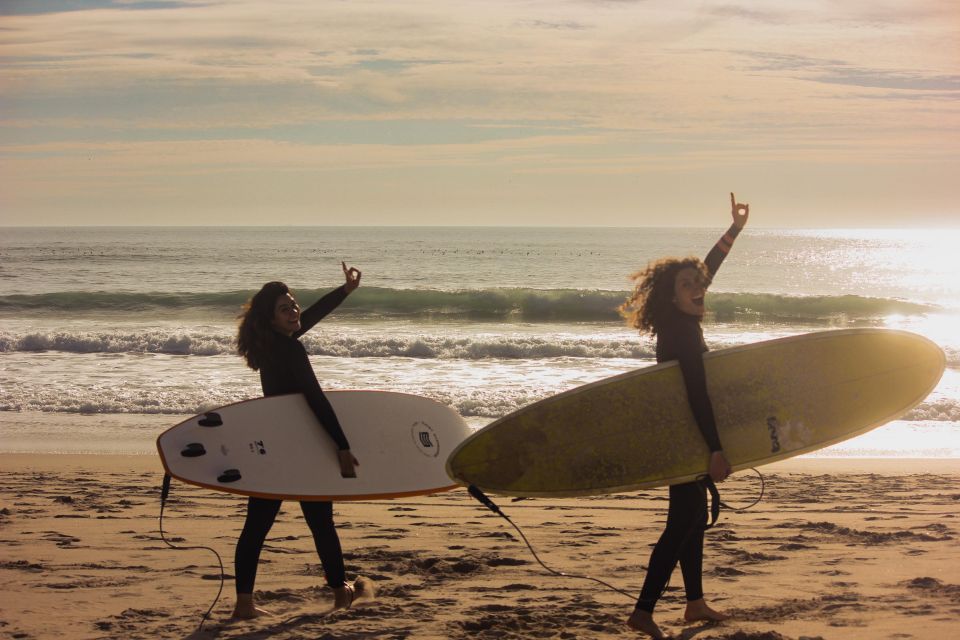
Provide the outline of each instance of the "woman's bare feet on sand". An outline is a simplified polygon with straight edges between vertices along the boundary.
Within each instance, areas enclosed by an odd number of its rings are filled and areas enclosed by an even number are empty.
[[[717,622],[721,622],[730,618],[729,615],[713,610],[705,603],[704,599],[702,599],[687,602],[684,618],[687,622],[706,621]]]
[[[237,601],[233,613],[231,617],[237,619],[251,619],[266,615],[273,615],[268,611],[255,606],[252,594],[237,594]]]
[[[652,614],[641,609],[635,609],[625,624],[632,629],[639,631],[656,640],[665,640],[671,636],[665,635],[653,619]]]
[[[341,587],[333,589],[334,593],[334,610],[341,609],[348,609],[354,604],[363,601],[368,601],[375,598],[375,587],[372,581],[363,577],[359,577],[352,583],[347,583]]]

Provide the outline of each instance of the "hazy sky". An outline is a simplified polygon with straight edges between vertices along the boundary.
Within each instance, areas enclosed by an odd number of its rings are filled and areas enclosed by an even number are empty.
[[[730,190],[752,205],[752,224],[760,226],[960,226],[960,5],[954,0],[816,0],[737,2],[670,0],[418,1],[228,0],[0,0],[0,224],[377,224],[726,225]]]

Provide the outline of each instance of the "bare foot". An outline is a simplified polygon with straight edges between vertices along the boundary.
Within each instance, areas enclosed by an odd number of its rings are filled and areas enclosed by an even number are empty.
[[[353,584],[354,590],[354,597],[353,601],[355,605],[364,602],[373,601],[376,597],[376,584],[369,578],[358,576]]]
[[[635,609],[626,623],[628,627],[641,632],[656,640],[664,640],[670,637],[662,632],[658,625],[653,620],[652,614],[641,609]]]
[[[335,598],[334,605],[334,610],[341,609],[348,609],[353,605],[361,602],[373,600],[375,597],[375,586],[373,581],[363,577],[359,577],[352,583],[347,583],[341,587],[333,589]]]
[[[266,615],[273,615],[268,611],[254,605],[252,594],[237,594],[237,602],[231,617],[237,619],[251,619]]]
[[[686,602],[687,604],[684,615],[684,619],[688,622],[704,621],[719,622],[729,619],[729,615],[713,610],[705,603],[704,599]]]

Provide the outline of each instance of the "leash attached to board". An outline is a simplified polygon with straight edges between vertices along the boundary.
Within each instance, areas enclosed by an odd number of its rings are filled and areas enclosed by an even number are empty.
[[[165,504],[169,494],[171,479],[170,474],[165,474],[163,480],[161,492],[161,506],[159,520],[159,531],[161,539],[165,543],[171,548],[181,550],[204,549],[211,552],[216,556],[220,569],[220,586],[217,595],[215,599],[206,612],[201,620],[198,631],[202,631],[204,625],[221,596],[224,587],[225,575],[222,559],[216,550],[207,546],[177,546],[168,541],[164,535],[163,528],[163,517]]]
[[[476,486],[471,484],[467,487],[468,493],[490,511],[506,520],[517,532],[539,565],[553,575],[593,581],[631,599],[636,601],[636,596],[597,578],[590,576],[566,573],[552,569],[543,562],[522,531],[483,491]],[[711,478],[707,474],[698,478],[697,482],[704,491],[710,495],[710,522],[704,525],[703,529],[708,529],[714,526],[719,518],[721,507],[727,508],[737,512],[741,512],[754,506],[761,501],[764,493],[764,478],[755,468],[751,468],[761,480],[761,489],[758,498],[745,507],[733,507],[723,502],[720,498],[720,492]]]

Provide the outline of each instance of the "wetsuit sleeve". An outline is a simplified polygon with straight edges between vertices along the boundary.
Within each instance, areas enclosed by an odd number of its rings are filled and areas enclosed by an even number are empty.
[[[303,364],[299,363],[292,367],[292,373],[308,404],[325,430],[331,437],[339,449],[344,450],[349,449],[350,445],[343,431],[336,414],[328,399],[321,389],[311,368],[308,360],[304,359]]]
[[[324,296],[301,313],[301,329],[292,335],[297,339],[309,330],[340,305],[346,298],[349,294],[346,291],[344,284]]]
[[[304,394],[308,402],[324,428],[334,441],[340,450],[346,450],[350,449],[350,445],[344,433],[334,410],[326,396],[321,390],[318,394],[308,393]]]
[[[710,274],[711,278],[715,275],[732,246],[741,229],[735,225],[731,225],[730,227],[709,252],[704,261]]]
[[[705,370],[703,360],[703,353],[699,348],[699,336],[685,336],[680,342],[683,345],[678,354],[678,360],[684,381],[689,403],[699,429],[711,452],[719,451],[723,448],[717,431],[715,418],[707,388]]]

